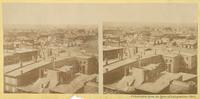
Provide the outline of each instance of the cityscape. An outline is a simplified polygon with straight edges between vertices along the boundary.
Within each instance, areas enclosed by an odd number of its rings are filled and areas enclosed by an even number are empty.
[[[104,84],[104,93],[133,94],[193,94],[197,93],[197,28],[197,24],[137,24],[125,23],[105,22],[103,25],[103,60],[104,68],[103,72]]]
[[[48,25],[44,26],[22,25],[12,25],[5,28],[4,33],[4,77],[5,81],[4,90],[7,93],[98,93],[98,62],[97,29],[97,25],[67,25],[62,27],[58,26],[54,26]]]
[[[122,4],[88,4],[40,3],[5,3],[2,5],[3,27],[3,63],[2,61],[3,69],[2,71],[3,75],[3,92],[6,94],[106,94],[145,95],[181,95],[185,94],[189,95],[198,94],[198,81],[199,77],[198,56],[198,6],[195,4],[164,3],[160,4],[154,3]]]

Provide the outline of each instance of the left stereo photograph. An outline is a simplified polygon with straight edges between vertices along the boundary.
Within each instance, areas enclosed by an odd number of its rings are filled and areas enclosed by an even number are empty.
[[[98,23],[89,18],[86,12],[87,8],[82,6],[78,7],[77,5],[69,4],[25,4],[3,3],[3,36],[4,70],[4,93],[59,93],[63,94],[72,93],[98,93],[99,88],[98,73],[99,69],[98,54]],[[80,8],[83,7],[84,9]]]

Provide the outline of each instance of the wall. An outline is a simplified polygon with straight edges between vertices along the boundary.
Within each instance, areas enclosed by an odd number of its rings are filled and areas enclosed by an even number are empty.
[[[129,66],[130,68],[133,67],[140,67],[138,61],[133,61],[135,62],[130,63],[120,67],[120,68],[115,69],[105,73],[104,73],[103,77],[104,75],[104,84],[110,84],[115,82],[119,80],[124,76],[124,72],[125,68]],[[161,55],[157,55],[155,56],[144,58],[140,60],[143,67],[144,66],[150,64],[162,63],[164,62],[162,57]]]
[[[97,58],[93,57],[89,60],[88,65],[88,74],[92,74],[96,73],[97,75],[98,71],[98,62]]]

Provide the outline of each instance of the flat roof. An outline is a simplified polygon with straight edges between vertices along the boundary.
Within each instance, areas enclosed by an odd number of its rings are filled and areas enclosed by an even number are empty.
[[[56,69],[63,72],[65,72],[70,71],[73,66],[63,66],[59,68]]]
[[[118,62],[115,62],[105,66],[104,69],[103,73],[104,72],[105,73],[109,71],[111,71],[118,68],[123,67],[123,66],[137,61],[137,59],[135,58],[127,58],[129,59],[125,59]],[[153,55],[155,54],[151,55],[143,56],[141,60],[147,58],[156,56],[160,56],[158,55]]]
[[[158,52],[162,55],[166,55],[171,54],[172,57],[173,55],[174,53],[174,55],[179,54],[179,51],[181,55],[192,55],[190,56],[195,55],[197,55],[197,49],[191,49],[185,48],[173,47],[175,46],[168,48],[172,51],[167,52],[167,48],[164,46],[157,46],[153,47],[154,49],[161,50],[161,52]]]
[[[169,57],[177,57],[179,55],[176,53],[164,52],[159,54],[161,54],[161,55]]]
[[[20,64],[19,63],[19,62],[15,64],[12,64],[4,66],[4,74],[8,72],[12,71],[16,69],[21,68]],[[28,62],[23,62],[23,65],[26,66],[32,64],[32,61],[26,61]]]
[[[24,67],[18,69],[5,74],[6,76],[10,76],[15,77],[22,75],[25,73],[35,69],[38,68],[39,68],[50,63],[51,62],[50,58],[49,60],[44,60],[40,62],[34,63]],[[23,74],[22,73],[23,71]]]
[[[16,49],[16,53],[25,53],[30,52],[37,51],[37,49]]]
[[[88,55],[87,55],[79,55],[75,57],[80,58],[88,59],[92,57]]]
[[[17,50],[12,50],[12,52],[6,52],[4,49],[4,54],[3,52],[4,56],[11,56],[17,53],[21,54],[22,53],[26,53],[30,52],[37,51],[37,49],[15,49]]]
[[[156,64],[150,64],[141,68],[148,70],[153,70],[157,68],[158,67],[160,63]]]
[[[107,46],[103,46],[103,51],[109,51],[114,50],[123,49],[125,47],[119,47]]]
[[[180,52],[181,55],[192,56],[198,55],[197,54],[197,52],[190,52],[192,53],[188,52]]]
[[[14,55],[14,52],[5,52],[3,53],[4,57],[6,57]]]
[[[190,45],[195,44],[198,42],[195,40],[188,40],[183,43],[185,44],[192,44]]]
[[[23,71],[23,73],[25,73],[38,68],[43,67],[43,66],[48,64],[51,63],[51,58],[48,59],[44,60],[43,60],[36,63],[30,64],[29,65],[18,69],[5,74],[5,75],[15,77],[22,75],[24,75],[20,72]],[[66,57],[62,56],[60,56],[56,58],[56,61],[64,60],[65,59],[71,58],[73,57],[68,57],[64,56]]]
[[[131,58],[127,59],[117,62],[107,65],[104,67],[104,73],[109,72],[107,71],[111,71],[118,68],[123,67],[123,66],[137,61],[135,60],[137,59],[133,58],[129,59]]]

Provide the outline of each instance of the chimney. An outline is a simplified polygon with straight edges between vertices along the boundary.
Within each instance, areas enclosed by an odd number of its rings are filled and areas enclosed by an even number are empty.
[[[20,67],[23,67],[23,62],[21,58],[20,59],[19,63],[20,61]]]

